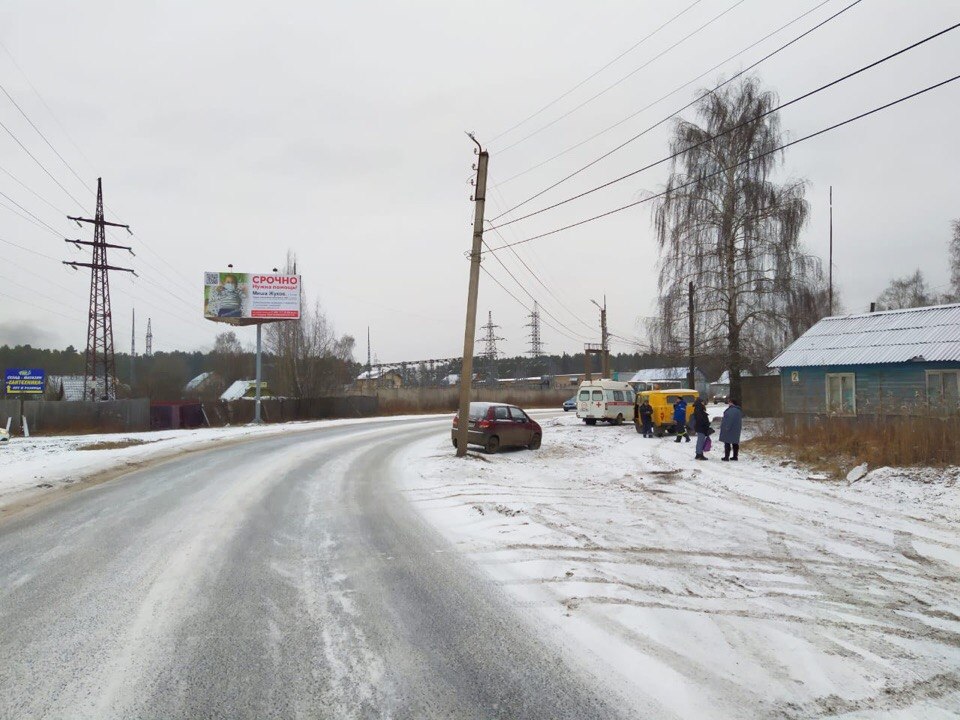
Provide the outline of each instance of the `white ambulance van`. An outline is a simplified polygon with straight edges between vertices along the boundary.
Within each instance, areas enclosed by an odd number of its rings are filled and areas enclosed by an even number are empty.
[[[634,418],[634,391],[629,383],[603,379],[591,381],[585,381],[580,384],[577,395],[577,417],[584,420],[587,425],[595,425],[599,419],[618,425],[627,420],[632,422]]]

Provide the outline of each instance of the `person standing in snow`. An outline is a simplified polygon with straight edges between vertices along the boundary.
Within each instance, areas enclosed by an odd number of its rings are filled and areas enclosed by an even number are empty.
[[[691,441],[687,429],[687,404],[682,395],[674,404],[674,411],[673,418],[676,431],[676,438],[675,442],[681,442],[681,438],[685,438],[687,442]]]
[[[742,410],[738,399],[728,398],[728,406],[723,415],[720,428],[719,440],[724,443],[724,452],[723,461],[738,461],[739,446],[742,428]]]
[[[648,400],[646,399],[641,400],[640,396],[637,394],[637,405],[635,409],[635,416],[638,420],[639,426],[637,431],[642,432],[644,438],[653,438],[653,428],[652,421],[653,409]]]
[[[704,453],[706,442],[713,430],[710,424],[710,419],[704,403],[702,399],[698,398],[694,404],[693,423],[697,438],[695,459],[700,460],[707,460]]]

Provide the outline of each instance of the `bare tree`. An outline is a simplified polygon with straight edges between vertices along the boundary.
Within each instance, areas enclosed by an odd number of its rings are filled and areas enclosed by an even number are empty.
[[[249,354],[244,352],[243,348],[235,332],[233,330],[219,333],[215,339],[212,354],[212,360],[213,368],[225,383],[229,384],[237,380],[249,378],[251,370]]]
[[[952,221],[952,236],[949,248],[950,259],[951,281],[952,286],[950,296],[947,300],[951,302],[960,302],[960,219]]]
[[[687,282],[694,282],[696,338],[698,352],[725,356],[730,373],[732,395],[741,395],[741,370],[750,365],[761,365],[769,358],[771,339],[791,340],[823,315],[822,304],[815,300],[823,278],[820,261],[805,253],[798,236],[808,216],[804,182],[795,179],[778,185],[771,179],[784,157],[774,150],[782,143],[778,114],[757,118],[778,104],[774,93],[763,90],[757,77],[747,77],[703,98],[696,109],[702,125],[678,119],[670,149],[675,154],[665,192],[654,209],[654,222],[661,251],[659,285],[659,319],[656,325],[662,350],[677,349],[676,340],[687,337]],[[806,310],[798,317],[798,307]]]
[[[880,295],[877,300],[878,308],[882,310],[893,310],[920,307],[936,304],[938,300],[935,294],[931,292],[921,271],[917,269],[913,274],[892,280],[888,286]]]
[[[274,368],[272,379],[272,388],[277,394],[300,398],[322,396],[336,390],[349,381],[349,366],[352,361],[354,339],[349,336],[338,337],[318,302],[313,307],[303,309],[300,320],[271,323],[267,326],[265,337],[267,351],[274,357]],[[288,251],[285,272],[292,274],[296,272],[296,256]]]

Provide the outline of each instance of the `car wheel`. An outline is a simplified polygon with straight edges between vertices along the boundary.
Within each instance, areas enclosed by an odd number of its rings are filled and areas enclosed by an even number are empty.
[[[531,443],[527,446],[531,450],[536,450],[540,448],[542,439],[540,434],[535,434],[532,439]]]
[[[490,454],[494,454],[498,451],[500,444],[499,438],[496,436],[490,436],[486,442],[485,448],[486,452]]]
[[[623,424],[624,418],[622,414],[618,414],[616,418],[613,422],[613,424],[618,426]]]
[[[457,448],[458,446],[458,442],[456,438],[453,438],[452,440],[452,444],[454,448]]]
[[[563,407],[564,412],[567,412],[571,409],[569,408],[564,407],[564,409]]]
[[[586,418],[584,422],[588,425],[596,425],[597,420],[594,418]]]

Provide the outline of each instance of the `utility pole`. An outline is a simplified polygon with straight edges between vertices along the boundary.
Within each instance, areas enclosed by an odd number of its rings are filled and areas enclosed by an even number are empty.
[[[145,356],[148,357],[152,356],[152,346],[153,336],[151,326],[152,319],[148,317],[145,345]]]
[[[828,273],[829,279],[828,284],[829,288],[828,293],[828,305],[829,315],[833,316],[834,312],[833,293],[833,215],[832,192],[832,184],[829,189],[829,260]]]
[[[688,285],[688,359],[689,363],[688,378],[689,388],[696,389],[695,366],[694,343],[695,326],[694,303],[694,284],[691,280]]]
[[[130,233],[129,225],[104,221],[103,210],[102,181],[98,177],[97,203],[95,219],[67,216],[78,223],[89,223],[94,225],[94,242],[68,239],[64,240],[77,246],[87,245],[92,247],[92,261],[88,263],[64,261],[65,265],[73,267],[89,267],[91,272],[90,299],[89,303],[87,343],[85,356],[84,399],[116,400],[116,373],[108,274],[110,270],[129,272],[136,275],[132,269],[108,265],[107,248],[123,249],[134,255],[131,247],[107,243],[105,237],[105,226],[125,228]]]
[[[136,354],[135,331],[136,333],[135,307],[132,311],[131,340],[130,365],[130,380],[131,396],[133,396],[133,390],[135,382],[135,358]]]
[[[590,301],[600,309],[601,325],[601,368],[602,378],[607,379],[611,378],[609,358],[609,337],[607,329],[606,310],[606,298],[604,294],[602,306],[594,300]]]
[[[492,317],[492,311],[488,311],[488,323],[480,329],[486,332],[482,338],[484,342],[484,356],[488,369],[488,384],[494,384],[497,380],[497,366],[498,352],[496,343],[505,339],[497,336],[495,331],[501,327],[493,324]]]
[[[473,357],[476,326],[476,315],[483,232],[483,221],[488,162],[489,155],[476,140],[474,136],[468,134],[476,145],[478,156],[476,186],[474,195],[475,207],[467,305],[464,338],[464,347],[460,383],[461,381],[458,418],[458,429],[456,455],[461,458],[466,455],[469,423],[469,411],[473,366]]]

